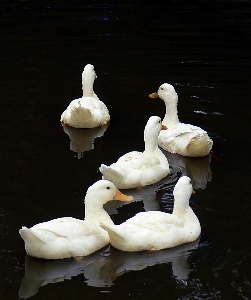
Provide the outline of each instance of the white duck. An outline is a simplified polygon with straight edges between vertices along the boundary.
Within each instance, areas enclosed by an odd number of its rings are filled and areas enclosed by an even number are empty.
[[[72,127],[79,128],[92,128],[109,123],[110,117],[109,112],[105,104],[101,101],[99,99],[93,90],[93,86],[96,75],[93,65],[87,64],[84,69],[82,76],[82,83],[83,95],[81,98],[73,100],[62,114],[61,117],[61,122],[64,126],[66,124]]]
[[[186,176],[182,176],[174,187],[173,195],[175,199],[173,213],[171,214],[159,211],[151,211],[139,213],[125,222],[119,225],[109,225],[102,222],[100,226],[108,232],[112,246],[120,250],[132,252],[136,251],[149,250],[151,251],[174,247],[176,246],[194,241],[198,238],[201,232],[200,222],[189,205],[189,200],[193,190],[190,178]]]
[[[37,224],[29,229],[26,227],[22,227],[19,232],[25,243],[25,248],[28,255],[39,258],[48,259],[59,259],[80,256],[86,256],[96,251],[109,244],[109,237],[106,231],[100,228],[100,221],[110,225],[113,225],[111,218],[103,208],[103,204],[111,200],[131,201],[133,198],[123,194],[114,186],[114,184],[106,180],[98,181],[88,188],[85,199],[85,220],[81,220],[70,217],[57,218],[50,221]]]
[[[163,83],[159,88],[158,92],[150,94],[149,97],[154,98],[159,97],[165,102],[166,108],[166,113],[162,123],[169,129],[164,132],[160,132],[158,140],[158,145],[167,151],[185,156],[194,157],[200,157],[208,155],[212,147],[213,141],[209,137],[206,131],[205,131],[199,127],[193,125],[181,123],[178,118],[177,103],[178,105],[178,96],[173,86],[167,83]]]
[[[114,163],[109,166],[102,164],[99,169],[103,176],[103,178],[109,180],[115,184],[117,188],[126,189],[149,185],[157,182],[168,175],[170,171],[168,162],[165,156],[159,148],[157,143],[158,135],[162,128],[161,118],[155,116],[151,116],[148,121],[145,127],[144,134],[145,148],[144,152],[133,151],[125,154],[118,159],[116,163]]]

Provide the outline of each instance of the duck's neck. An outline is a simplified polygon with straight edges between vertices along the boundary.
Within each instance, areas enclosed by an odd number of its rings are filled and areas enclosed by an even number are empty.
[[[158,158],[158,159],[162,161],[162,160],[166,161],[166,158],[162,151],[159,149],[158,144],[158,135],[154,136],[153,134],[149,133],[150,134],[145,133],[144,137],[145,145],[145,149],[144,153],[147,155],[153,156],[153,155]]]
[[[158,136],[156,136],[150,135],[146,133],[144,134],[145,148],[145,153],[150,154],[155,153],[155,152],[158,148]]]
[[[164,118],[162,122],[167,128],[176,124],[179,123],[178,114],[177,105],[178,99],[175,100],[177,101],[167,101],[165,102],[166,108],[166,113]]]
[[[94,83],[92,79],[88,77],[87,78],[83,76],[82,81],[82,87],[83,93],[83,97],[92,97],[94,93],[93,88],[93,83]]]
[[[94,201],[97,199],[90,199],[90,201],[89,202],[87,198],[85,201],[85,219],[97,225],[101,224],[99,223],[101,222],[105,224],[111,225],[115,225],[114,224],[107,212],[104,210],[103,206],[104,205],[99,202],[101,201]]]
[[[187,211],[188,207],[183,205],[183,203],[179,203],[176,199],[174,202],[173,212],[173,216],[174,215],[178,217],[183,219],[183,218]]]
[[[183,220],[184,222],[193,224],[198,222],[198,220],[196,216],[193,211],[189,205],[184,205],[183,203],[179,203],[176,199],[174,202],[173,215],[174,215],[179,218]]]

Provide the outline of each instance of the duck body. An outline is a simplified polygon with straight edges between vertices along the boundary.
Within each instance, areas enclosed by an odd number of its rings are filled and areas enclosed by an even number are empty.
[[[170,171],[168,162],[165,156],[159,148],[157,143],[158,135],[162,127],[161,120],[158,116],[151,116],[146,125],[144,133],[145,148],[144,152],[132,151],[122,156],[114,163],[109,166],[102,164],[99,169],[103,176],[103,178],[112,181],[119,189],[128,189],[152,184],[157,182],[168,175]]]
[[[53,259],[74,257],[81,256],[85,256],[90,254],[101,248],[105,245],[109,244],[109,236],[97,225],[85,220],[81,220],[70,217],[64,217],[35,225],[29,229],[27,227],[23,227],[20,231],[21,236],[26,242],[25,247],[27,254],[34,257],[46,259]]]
[[[125,222],[119,225],[113,225],[101,224],[101,227],[108,232],[112,246],[120,250],[130,252],[147,250],[154,251],[173,247],[195,241],[199,236],[201,232],[200,222],[189,205],[189,200],[193,190],[192,187],[190,178],[186,176],[182,176],[175,186],[173,194],[174,194],[174,209],[172,214],[158,211],[151,211],[139,213]]]
[[[166,108],[166,113],[162,123],[169,129],[164,132],[160,132],[158,139],[158,143],[160,147],[169,152],[185,156],[194,157],[202,157],[208,155],[212,148],[213,142],[208,135],[206,131],[197,126],[181,123],[178,118],[177,103],[178,105],[178,96],[173,86],[167,83],[163,83],[160,87],[157,93],[150,94],[151,98],[159,97],[165,102]]]
[[[113,199],[116,200],[131,201],[132,197],[127,196],[118,191],[112,183],[106,180],[100,180],[92,185],[87,191],[85,199],[85,220],[81,220],[70,217],[57,218],[49,221],[37,224],[30,228],[23,226],[19,232],[25,243],[25,248],[28,255],[39,258],[48,259],[59,259],[80,256],[86,256],[100,249],[109,243],[109,237],[106,231],[99,227],[100,222],[106,222],[111,225],[113,225],[111,218],[103,208],[103,204]]]
[[[61,117],[61,123],[64,125],[68,125],[75,128],[94,128],[106,124],[110,121],[110,117],[109,112],[105,104],[101,101],[99,99],[93,90],[93,86],[96,75],[93,65],[87,63],[82,74],[82,79],[83,97],[73,100],[62,114]]]

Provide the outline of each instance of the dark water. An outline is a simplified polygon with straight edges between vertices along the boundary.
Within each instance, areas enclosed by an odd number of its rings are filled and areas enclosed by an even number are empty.
[[[0,1],[0,99],[1,139],[0,244],[0,299],[16,299],[20,297],[39,299],[251,299],[250,261],[251,257],[250,150],[250,126],[251,8],[248,1],[195,1],[191,4],[184,1],[171,2],[165,5],[154,2],[108,2],[101,4],[98,0],[89,5],[82,1],[13,1]],[[205,129],[214,140],[214,156],[201,159],[184,159],[178,156],[168,155],[172,171],[170,177],[153,187],[144,188],[140,196],[133,190],[136,202],[117,208],[113,206],[107,207],[115,223],[120,223],[137,212],[146,209],[172,210],[172,188],[182,173],[191,176],[197,193],[191,197],[191,205],[201,222],[202,232],[200,239],[195,243],[155,253],[124,253],[108,247],[80,261],[73,259],[49,262],[26,257],[23,242],[18,232],[22,225],[31,226],[39,222],[62,216],[84,217],[84,198],[87,188],[101,177],[98,168],[101,163],[111,164],[121,155],[131,150],[143,150],[143,129],[150,115],[164,116],[164,105],[162,101],[148,98],[148,94],[155,91],[165,81],[174,85],[179,96],[179,116],[181,121],[198,125]],[[98,76],[94,88],[97,95],[106,103],[111,115],[111,122],[104,133],[77,130],[65,133],[59,121],[61,114],[72,99],[81,96],[81,73],[86,63],[93,63]],[[91,134],[97,136],[92,147]]]

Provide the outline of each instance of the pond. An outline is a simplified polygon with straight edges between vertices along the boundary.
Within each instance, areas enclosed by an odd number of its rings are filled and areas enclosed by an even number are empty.
[[[248,1],[178,1],[164,5],[159,1],[112,1],[108,2],[75,0],[70,4],[66,1],[0,1],[1,24],[0,35],[1,154],[0,159],[1,172],[0,207],[0,260],[1,268],[0,299],[148,299],[251,299],[250,249],[251,220],[250,183],[251,174],[250,145],[250,80],[251,54],[250,49],[251,7]],[[116,225],[141,211],[152,210],[173,211],[173,187],[183,173],[191,177],[196,194],[191,197],[190,204],[200,221],[202,230],[200,238],[193,243],[155,252],[125,253],[108,246],[85,258],[47,261],[27,257],[19,231],[22,226],[30,227],[37,223],[64,216],[84,219],[84,199],[87,188],[102,177],[98,169],[101,163],[110,164],[128,151],[144,149],[143,130],[150,115],[164,117],[165,109],[163,101],[147,97],[165,82],[173,84],[179,96],[179,121],[200,126],[207,131],[214,142],[212,155],[202,158],[187,158],[166,153],[172,173],[159,183],[140,190],[127,190],[136,200],[120,207],[116,202],[105,207]],[[76,130],[61,126],[60,117],[70,101],[82,95],[81,74],[86,63],[93,63],[97,76],[93,89],[110,110],[111,122],[101,132],[97,130]]]

